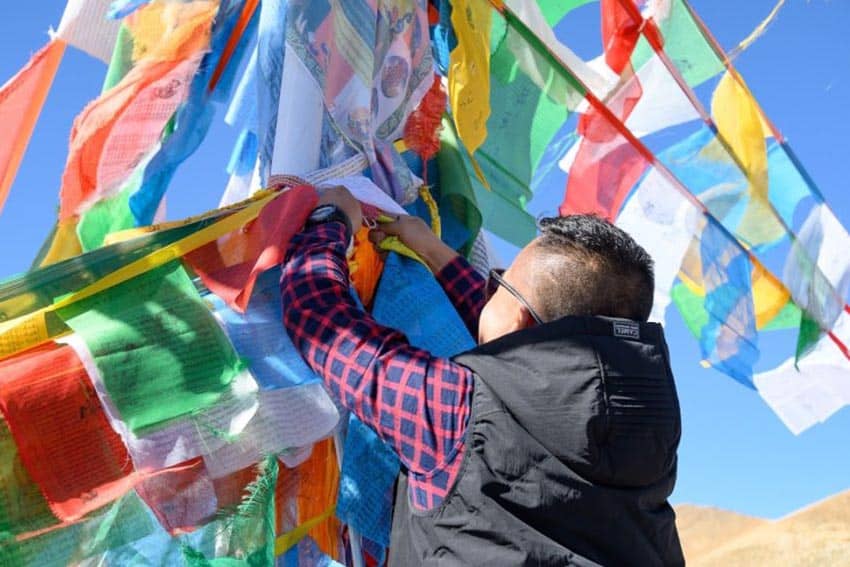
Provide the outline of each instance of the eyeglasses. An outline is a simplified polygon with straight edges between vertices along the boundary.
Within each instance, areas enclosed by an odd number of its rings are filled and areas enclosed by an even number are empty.
[[[497,268],[490,270],[485,290],[487,301],[497,292],[499,286],[503,287],[526,308],[531,316],[537,324],[542,325],[543,321],[530,304],[513,286],[506,282],[503,276],[505,270]]]

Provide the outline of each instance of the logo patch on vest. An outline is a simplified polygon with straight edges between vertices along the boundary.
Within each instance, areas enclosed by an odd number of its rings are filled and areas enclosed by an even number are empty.
[[[613,333],[615,337],[633,339],[640,340],[640,328],[639,324],[632,322],[613,322]]]

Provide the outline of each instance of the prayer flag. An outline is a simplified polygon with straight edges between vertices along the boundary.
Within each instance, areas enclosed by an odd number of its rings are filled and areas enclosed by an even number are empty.
[[[690,203],[674,186],[653,167],[641,182],[634,194],[630,197],[615,223],[619,227],[629,233],[650,255],[654,261],[655,288],[651,321],[663,322],[666,309],[671,300],[670,293],[679,270],[684,256],[690,245],[701,214],[694,204]]]
[[[793,356],[773,370],[754,375],[754,383],[763,399],[795,435],[826,419],[843,407],[850,404],[850,363],[830,336],[825,336],[818,340],[810,352],[796,360]],[[850,338],[850,316],[844,311],[832,329],[833,334],[846,345]]]
[[[110,62],[121,22],[112,19],[107,19],[107,14],[112,0],[68,0],[56,36],[68,44],[73,46],[106,63]]]
[[[17,445],[21,459],[29,475],[39,486],[53,513],[61,520],[75,520],[117,498],[130,489],[133,464],[118,434],[111,428],[84,367],[72,349],[68,346],[47,345],[0,362],[0,407]]]
[[[31,58],[30,62],[0,88],[0,121],[3,125],[4,134],[0,143],[0,212],[3,207],[40,113],[65,49],[65,43],[60,40],[52,40]]]
[[[159,3],[148,6],[134,14],[130,27],[132,33],[135,65],[119,83],[88,106],[75,120],[60,196],[60,220],[81,213],[102,197],[114,194],[139,161],[158,141],[166,124],[186,97],[193,76],[209,43],[210,27],[218,5],[209,1],[196,0],[192,2],[176,4],[167,10]]]
[[[255,282],[259,275],[283,261],[288,243],[293,235],[300,230],[318,200],[314,187],[301,185],[282,192],[264,206],[257,219],[244,229],[229,234],[186,255],[186,261],[201,278],[207,288],[239,312],[244,312],[248,304]]]
[[[240,364],[226,337],[214,320],[179,262],[171,262],[61,310],[60,314],[67,324],[82,337],[94,357],[108,392],[121,418],[134,433],[152,431],[173,419],[208,408],[217,402],[239,370]]]
[[[449,78],[449,97],[459,138],[473,157],[472,163],[479,177],[483,175],[477,167],[474,157],[475,152],[483,143],[487,136],[486,122],[490,114],[490,21],[492,10],[486,3],[474,0],[460,0],[453,3],[451,20],[457,40],[457,45],[450,55]]]
[[[700,344],[705,362],[747,386],[752,387],[752,367],[759,355],[752,292],[751,276],[752,266],[747,253],[719,227],[713,222],[706,222],[700,238],[700,252],[702,267],[702,280],[705,290],[705,308],[708,314],[708,321],[701,329]]]

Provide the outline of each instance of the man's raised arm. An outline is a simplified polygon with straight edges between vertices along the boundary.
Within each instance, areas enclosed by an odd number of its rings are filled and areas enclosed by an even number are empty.
[[[486,282],[463,257],[437,237],[423,220],[414,216],[405,216],[391,223],[382,224],[370,233],[370,239],[376,244],[388,235],[396,236],[423,259],[435,276],[466,325],[473,338],[477,339],[479,317],[486,301],[485,292]]]

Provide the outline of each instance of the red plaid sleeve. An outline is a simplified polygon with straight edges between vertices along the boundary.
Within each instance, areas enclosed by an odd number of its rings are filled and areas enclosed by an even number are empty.
[[[436,275],[437,279],[463,320],[474,339],[478,338],[478,324],[481,312],[486,302],[485,294],[486,280],[459,254]]]
[[[282,274],[281,285],[284,324],[293,342],[307,362],[324,380],[331,392],[396,451],[405,467],[409,470],[413,501],[419,508],[428,509],[442,502],[459,469],[470,408],[472,374],[469,369],[410,345],[403,334],[379,324],[356,304],[349,291],[349,275],[345,255],[345,228],[342,223],[329,222],[306,229],[292,239]]]

